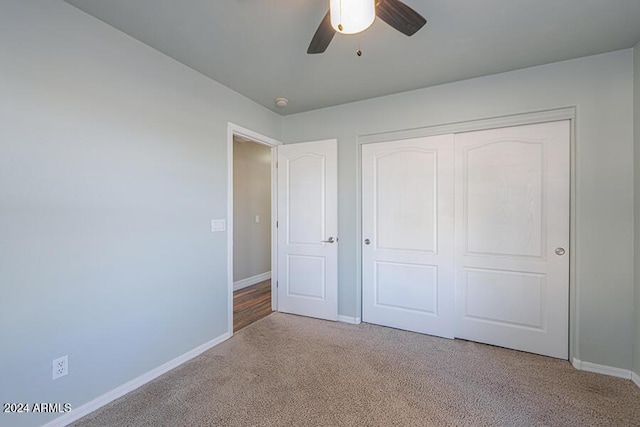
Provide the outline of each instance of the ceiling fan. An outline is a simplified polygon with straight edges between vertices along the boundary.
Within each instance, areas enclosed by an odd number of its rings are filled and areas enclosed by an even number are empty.
[[[362,31],[367,28],[377,16],[393,28],[408,36],[412,36],[426,24],[426,19],[406,4],[399,0],[365,0],[353,3],[359,4],[351,6],[349,0],[330,0],[330,9],[322,20],[313,37],[307,51],[308,54],[319,54],[325,51],[333,38],[336,32],[351,34]],[[347,30],[343,27],[342,20],[348,21],[350,17],[346,13],[353,11],[349,7],[362,8],[356,12],[362,12],[366,15],[364,18],[358,17],[360,26],[351,31]]]

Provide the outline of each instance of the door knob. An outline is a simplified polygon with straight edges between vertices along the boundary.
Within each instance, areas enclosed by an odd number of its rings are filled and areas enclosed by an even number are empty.
[[[368,238],[364,240],[365,245],[370,245],[371,242],[370,239],[368,239]]]
[[[333,243],[337,241],[337,238],[331,237],[329,237],[328,240],[326,240],[320,241],[323,243]]]
[[[561,256],[565,254],[565,249],[561,247],[559,247],[555,249],[555,254],[559,256]]]

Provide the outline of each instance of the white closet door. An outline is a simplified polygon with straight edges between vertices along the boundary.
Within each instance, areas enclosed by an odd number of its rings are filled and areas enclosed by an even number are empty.
[[[284,312],[337,321],[338,238],[337,233],[337,140],[322,141],[284,145],[278,147],[278,309]]]
[[[368,144],[362,146],[363,260],[363,321],[443,337],[453,338],[454,312],[453,294],[454,284],[454,211],[453,207],[454,189],[453,135],[447,135],[392,142]]]
[[[459,134],[455,136],[456,162],[456,337],[566,359],[568,355],[569,211],[570,121],[557,122]]]

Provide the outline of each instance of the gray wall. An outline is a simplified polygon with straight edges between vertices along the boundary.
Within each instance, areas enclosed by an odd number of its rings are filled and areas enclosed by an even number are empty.
[[[234,141],[233,184],[234,197],[233,206],[233,256],[234,282],[271,271],[271,148],[264,145],[247,141]],[[259,215],[259,223],[255,222],[255,215]]]
[[[227,217],[227,121],[279,139],[282,120],[277,115],[59,0],[2,0],[0,8],[0,402],[69,402],[75,408],[198,346],[227,333],[227,233],[210,233],[210,219]],[[0,415],[0,425],[38,426],[58,415]],[[51,360],[69,354],[70,375],[55,381],[51,380]]]
[[[634,47],[634,122],[635,148],[634,152],[635,164],[635,261],[635,345],[634,370],[635,374],[640,376],[640,42]]]
[[[338,137],[339,177],[339,314],[359,317],[361,308],[359,221],[359,156],[358,135],[415,128],[571,106],[577,106],[577,172],[577,247],[573,248],[576,255],[577,313],[572,313],[574,336],[577,340],[574,356],[584,361],[627,369],[632,367],[632,342],[634,309],[633,208],[633,67],[631,49],[470,80],[289,116],[283,117],[283,138],[285,143]]]
[[[632,366],[633,304],[633,78],[632,51],[628,50],[420,90],[282,118],[58,0],[3,0],[0,4],[0,296],[0,402],[70,402],[75,408],[227,331],[226,233],[210,233],[210,220],[227,216],[226,128],[228,120],[274,138],[292,142],[339,137],[340,229],[340,315],[360,315],[359,254],[359,149],[356,135],[420,127],[574,105],[578,106],[577,135],[577,314],[577,355],[581,360],[628,369]],[[0,416],[1,425],[24,426],[40,425],[57,415]],[[69,354],[70,375],[51,381],[51,360]]]

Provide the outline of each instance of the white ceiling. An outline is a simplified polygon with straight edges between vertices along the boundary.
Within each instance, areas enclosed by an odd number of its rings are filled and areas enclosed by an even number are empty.
[[[319,55],[306,55],[306,48],[328,8],[327,0],[65,0],[73,5],[194,69],[281,114],[290,114],[480,76],[632,47],[640,40],[640,0],[404,0],[407,4],[427,18],[428,24],[410,39],[378,20],[360,36],[336,35],[326,52]],[[284,109],[275,108],[274,97],[290,98],[290,105]],[[362,58],[355,55],[359,42],[363,53]]]

